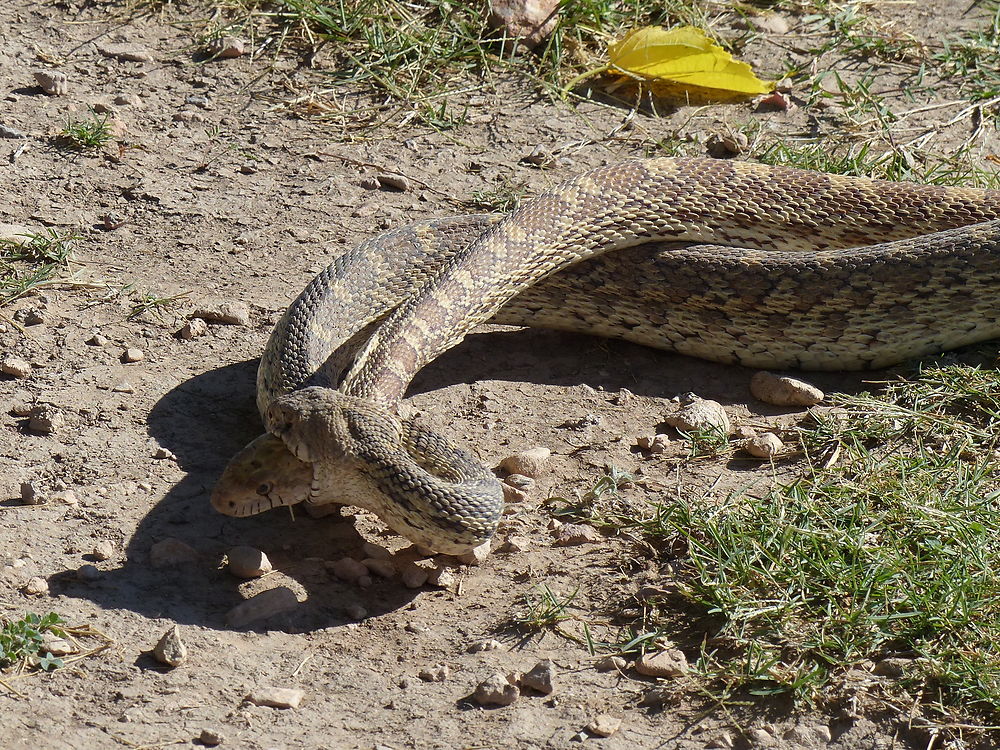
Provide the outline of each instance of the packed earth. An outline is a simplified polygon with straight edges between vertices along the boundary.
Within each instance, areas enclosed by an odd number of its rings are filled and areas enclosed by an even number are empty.
[[[439,130],[405,117],[356,126],[335,109],[348,98],[360,108],[368,94],[330,84],[326,48],[310,56],[240,38],[207,49],[203,36],[210,14],[171,6],[13,0],[0,5],[0,231],[4,240],[36,235],[73,249],[58,275],[21,295],[5,295],[0,319],[0,618],[57,612],[67,632],[47,649],[63,667],[0,672],[0,748],[46,750],[199,745],[241,748],[889,748],[941,746],[935,725],[913,721],[899,701],[874,699],[893,675],[885,665],[848,673],[831,703],[739,695],[723,701],[692,675],[702,636],[693,623],[639,652],[610,648],[649,599],[672,591],[672,560],[632,533],[597,528],[557,512],[611,480],[617,504],[634,508],[665,497],[755,492],[794,474],[797,465],[735,452],[726,462],[690,460],[689,442],[669,424],[691,393],[722,404],[735,441],[770,433],[788,441],[807,408],[768,405],[750,394],[751,371],[580,335],[485,325],[419,373],[402,408],[507,476],[507,507],[491,553],[459,559],[423,556],[365,512],[347,507],[342,517],[281,509],[244,519],[221,516],[209,505],[209,493],[230,457],[262,431],[253,391],[257,360],[279,315],[308,280],[344,250],[388,228],[425,218],[504,209],[503,201],[537,193],[583,170],[626,158],[676,153],[741,158],[759,137],[804,137],[847,106],[840,100],[807,106],[793,82],[778,107],[745,102],[651,112],[588,96],[567,103],[515,79],[464,96],[461,123]],[[982,163],[1000,150],[995,131],[954,117],[962,107],[917,109],[950,99],[945,86],[937,99],[900,103],[913,134],[933,132],[937,151],[958,150],[971,136]],[[928,41],[984,21],[947,0],[876,8],[896,28]],[[803,20],[788,13],[784,31],[765,32],[743,55],[763,77],[782,78],[783,33]],[[861,390],[885,373],[813,373],[803,377],[824,392]],[[108,124],[106,141],[89,147],[73,123]]]

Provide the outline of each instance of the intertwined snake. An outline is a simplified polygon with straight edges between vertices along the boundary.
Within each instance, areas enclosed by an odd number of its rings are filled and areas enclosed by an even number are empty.
[[[308,285],[275,327],[259,367],[257,397],[267,431],[232,459],[212,494],[214,508],[238,517],[297,502],[354,504],[374,510],[396,533],[439,552],[463,552],[491,538],[500,515],[503,497],[497,481],[476,459],[394,413],[414,373],[486,320],[597,333],[718,361],[773,368],[852,369],[887,366],[910,358],[1000,336],[1000,191],[887,182],[733,161],[665,158],[622,162],[581,174],[502,217],[466,216],[415,224],[375,237],[342,256]]]

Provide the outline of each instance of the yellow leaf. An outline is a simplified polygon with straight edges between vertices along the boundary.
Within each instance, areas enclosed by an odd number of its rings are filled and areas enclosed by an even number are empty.
[[[699,27],[686,26],[669,30],[658,27],[645,27],[631,31],[621,41],[609,46],[610,67],[653,82],[665,81],[699,89],[714,90],[728,94],[751,95],[767,93],[773,90],[775,83],[762,81],[756,77],[748,64],[734,59],[728,52],[713,43]]]

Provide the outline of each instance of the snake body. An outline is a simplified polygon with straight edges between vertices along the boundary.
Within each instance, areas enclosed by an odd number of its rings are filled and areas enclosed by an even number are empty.
[[[597,333],[719,361],[763,367],[837,369],[877,367],[1000,335],[996,305],[1000,282],[1000,192],[869,180],[739,162],[693,159],[626,161],[580,175],[503,217],[469,216],[414,224],[374,238],[342,256],[308,285],[275,327],[258,371],[258,403],[269,431],[234,457],[213,493],[213,505],[222,512],[240,516],[294,502],[345,502],[371,508],[401,535],[441,552],[463,551],[489,538],[498,521],[503,498],[496,480],[475,459],[394,413],[414,373],[484,320]]]

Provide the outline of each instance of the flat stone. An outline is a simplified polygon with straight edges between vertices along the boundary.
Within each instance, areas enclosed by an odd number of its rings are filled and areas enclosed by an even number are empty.
[[[664,421],[668,424],[683,432],[694,432],[712,429],[717,430],[726,435],[730,432],[731,424],[723,406],[716,401],[698,398],[684,405],[677,413],[664,417]]]
[[[154,544],[150,549],[150,565],[155,568],[171,567],[192,562],[198,559],[198,554],[196,550],[186,543],[176,538],[166,538]]]
[[[599,714],[592,719],[586,727],[586,731],[594,735],[601,737],[609,737],[613,735],[620,729],[622,722],[622,718],[609,715],[610,714]]]
[[[680,677],[688,672],[688,664],[685,656],[680,649],[670,648],[657,652],[644,654],[636,661],[634,666],[637,672],[646,676],[661,677]]]
[[[456,556],[461,563],[472,566],[477,566],[482,564],[488,557],[491,551],[491,541],[488,540],[467,552]]]
[[[794,378],[776,375],[766,371],[759,371],[750,379],[750,391],[754,397],[765,403],[781,406],[812,406],[822,401],[825,395],[821,390],[804,381]]]
[[[32,367],[30,363],[25,360],[15,357],[5,357],[0,363],[0,373],[11,376],[15,378],[22,379],[29,377],[32,372]]]
[[[252,691],[246,697],[247,701],[256,705],[285,709],[292,708],[298,708],[305,693],[301,689],[271,687],[261,687]]]
[[[245,54],[246,48],[246,43],[243,39],[233,36],[227,35],[211,40],[207,46],[207,51],[209,55],[216,59],[231,59],[239,57]]]
[[[282,586],[262,592],[231,609],[226,616],[226,621],[229,626],[237,628],[243,627],[253,622],[265,619],[297,607],[299,603],[294,591],[287,587]]]
[[[151,52],[147,49],[139,45],[127,43],[109,44],[98,45],[99,52],[105,56],[117,59],[122,61],[137,62],[153,62],[154,58]]]
[[[536,479],[544,472],[551,456],[551,451],[544,447],[537,447],[514,454],[503,459],[500,463],[500,469],[510,474],[516,474]]]
[[[68,94],[68,79],[66,75],[60,71],[48,70],[40,70],[33,73],[36,82],[46,94],[62,96]]]
[[[757,458],[768,459],[779,453],[784,446],[782,441],[774,433],[768,432],[753,436],[744,441],[743,449],[749,454]]]
[[[555,670],[554,662],[548,659],[538,662],[530,671],[521,675],[519,682],[520,686],[532,689],[547,695],[553,692],[554,688]]]
[[[133,347],[129,347],[123,351],[120,358],[123,363],[135,363],[143,360],[145,355],[141,349]]]
[[[203,319],[210,322],[232,325],[247,326],[250,322],[250,311],[246,303],[239,301],[232,301],[222,300],[205,305],[192,313],[191,317]]]
[[[555,546],[575,546],[585,544],[595,543],[604,541],[604,538],[598,530],[586,524],[564,524],[552,530]]]
[[[29,415],[28,430],[34,434],[47,435],[57,432],[65,423],[65,417],[59,410],[49,405],[43,404],[32,406]]]

